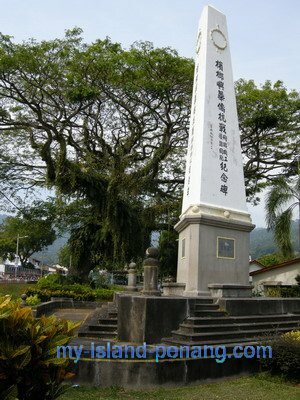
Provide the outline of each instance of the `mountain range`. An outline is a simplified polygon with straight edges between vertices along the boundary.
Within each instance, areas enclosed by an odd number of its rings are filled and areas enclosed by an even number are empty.
[[[274,241],[273,233],[265,228],[255,228],[250,235],[250,254],[253,259],[257,258],[262,255],[271,253],[279,251]],[[67,242],[68,238],[68,234],[67,233],[62,237],[57,238],[53,244],[41,252],[34,254],[34,257],[41,260],[46,264],[54,264],[58,263],[58,254],[61,247]],[[297,244],[299,221],[293,221],[291,228],[292,238],[293,244],[296,249]],[[0,213],[0,222],[1,224],[6,217],[6,215]],[[153,242],[158,242],[157,238],[154,238]]]

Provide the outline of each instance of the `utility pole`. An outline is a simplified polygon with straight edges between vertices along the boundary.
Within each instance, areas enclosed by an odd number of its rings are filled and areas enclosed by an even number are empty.
[[[18,233],[17,238],[16,252],[15,263],[15,279],[17,276],[17,271],[19,258],[18,253],[19,255],[19,240],[23,238],[27,238],[28,236],[29,235],[22,236],[20,237]]]

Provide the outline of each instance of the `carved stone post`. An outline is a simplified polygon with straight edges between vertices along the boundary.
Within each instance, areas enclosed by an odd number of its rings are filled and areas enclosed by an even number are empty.
[[[142,293],[146,295],[160,296],[161,294],[158,288],[158,248],[151,247],[146,250],[146,257],[143,263],[144,269],[144,285]]]
[[[21,296],[22,302],[21,303],[21,307],[26,307],[27,305],[26,301],[27,297],[27,295],[26,294],[22,294]]]
[[[135,267],[136,269],[136,264],[133,262],[132,261],[129,265],[128,276],[128,282],[127,291],[137,291],[136,282],[137,281],[136,272]]]

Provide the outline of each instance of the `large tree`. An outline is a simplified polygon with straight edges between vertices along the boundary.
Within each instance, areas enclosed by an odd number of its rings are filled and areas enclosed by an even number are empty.
[[[65,39],[39,43],[13,44],[9,38],[2,36],[0,52],[0,93],[2,97],[0,113],[1,134],[3,138],[1,172],[5,189],[27,188],[37,185],[44,185],[55,188],[62,204],[75,202],[76,218],[72,217],[71,245],[76,252],[77,263],[88,267],[98,254],[102,257],[126,259],[138,251],[143,253],[144,239],[158,225],[157,214],[162,222],[177,206],[181,191],[177,189],[183,184],[184,150],[186,144],[192,83],[193,62],[178,56],[172,49],[155,49],[150,43],[137,43],[128,50],[123,50],[119,44],[99,40],[90,45],[83,44],[76,30],[67,33]],[[64,216],[70,215],[70,211],[63,209]]]
[[[245,181],[248,199],[255,202],[260,200],[256,196],[260,193],[262,189],[271,184],[279,177],[283,175],[287,177],[297,175],[297,158],[299,153],[300,139],[300,98],[299,93],[294,90],[290,91],[286,89],[281,81],[278,81],[272,85],[270,81],[266,81],[264,85],[260,86],[256,85],[252,79],[248,81],[241,79],[235,83],[241,138],[242,151],[244,158],[244,167]]]

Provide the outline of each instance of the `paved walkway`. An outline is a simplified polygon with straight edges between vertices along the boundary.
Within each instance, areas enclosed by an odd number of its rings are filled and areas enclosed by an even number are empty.
[[[87,317],[93,312],[95,311],[95,309],[89,308],[90,309],[74,308],[67,308],[63,309],[57,309],[52,315],[62,319],[67,319],[76,322],[80,322],[80,321],[84,322]]]

